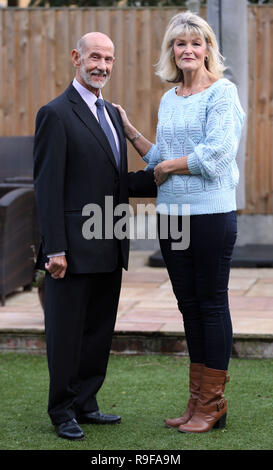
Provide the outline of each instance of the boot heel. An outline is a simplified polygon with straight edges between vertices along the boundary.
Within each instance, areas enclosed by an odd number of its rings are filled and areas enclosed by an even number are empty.
[[[215,429],[221,429],[225,428],[226,424],[226,414],[225,414],[221,416],[218,421],[217,420],[213,427]]]

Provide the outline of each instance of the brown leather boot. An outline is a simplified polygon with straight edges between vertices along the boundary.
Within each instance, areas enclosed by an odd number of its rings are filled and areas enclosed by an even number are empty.
[[[185,423],[191,418],[194,411],[199,393],[203,369],[204,365],[197,363],[190,363],[189,372],[189,384],[190,396],[185,413],[181,416],[177,418],[167,419],[166,418],[165,423],[166,427],[174,427],[176,428]]]
[[[224,428],[226,423],[227,407],[227,402],[224,396],[225,383],[229,380],[227,373],[228,371],[212,369],[204,367],[203,371],[201,387],[195,410],[191,418],[187,423],[180,425],[178,429],[180,432],[191,433],[198,433],[210,431],[213,428]]]

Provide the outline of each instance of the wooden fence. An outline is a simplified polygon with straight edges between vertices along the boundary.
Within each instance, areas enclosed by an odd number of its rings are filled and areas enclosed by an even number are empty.
[[[159,101],[162,94],[170,86],[161,82],[155,75],[153,66],[158,60],[161,43],[167,21],[180,10],[173,8],[134,8],[50,9],[0,9],[0,49],[1,53],[0,68],[0,136],[33,134],[35,118],[38,109],[63,91],[74,77],[74,70],[70,61],[71,51],[76,45],[78,39],[86,32],[97,30],[104,32],[111,37],[116,47],[116,60],[111,80],[103,91],[104,97],[125,107],[135,126],[150,139],[154,139]],[[250,6],[248,10],[249,22],[249,97],[248,136],[246,162],[246,213],[268,214],[273,212],[273,35],[273,6]],[[142,168],[144,164],[129,145],[129,163],[130,169]],[[205,9],[200,12],[205,17]]]

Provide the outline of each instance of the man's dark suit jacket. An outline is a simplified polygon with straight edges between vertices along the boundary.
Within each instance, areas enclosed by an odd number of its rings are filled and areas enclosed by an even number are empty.
[[[128,269],[129,242],[127,238],[120,241],[116,239],[85,239],[82,234],[82,225],[89,217],[81,215],[84,205],[91,203],[96,204],[102,208],[102,221],[104,221],[105,196],[113,196],[113,210],[119,204],[128,203],[128,197],[156,197],[156,189],[152,172],[141,171],[128,174],[126,140],[118,110],[106,101],[106,107],[117,132],[120,142],[121,165],[118,169],[109,143],[98,122],[75,88],[71,83],[64,93],[40,109],[37,115],[34,148],[34,173],[35,191],[42,242],[42,248],[38,257],[37,266],[43,269],[47,254],[65,251],[68,264],[68,271],[74,273],[95,273],[113,271],[117,266],[119,250],[121,251],[123,268]]]

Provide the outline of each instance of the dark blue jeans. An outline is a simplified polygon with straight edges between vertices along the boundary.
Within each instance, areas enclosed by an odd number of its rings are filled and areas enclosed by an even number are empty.
[[[167,239],[161,238],[160,224],[158,220],[159,239],[163,258],[167,268],[180,312],[182,313],[187,344],[191,362],[204,364],[210,368],[227,370],[232,348],[232,325],[230,315],[228,297],[228,285],[233,248],[236,240],[237,230],[237,222],[236,211],[227,213],[190,216],[190,244],[188,248],[183,250],[172,250],[172,244],[173,240],[169,229]],[[180,232],[182,229],[182,216],[159,215],[169,222],[174,216]]]

